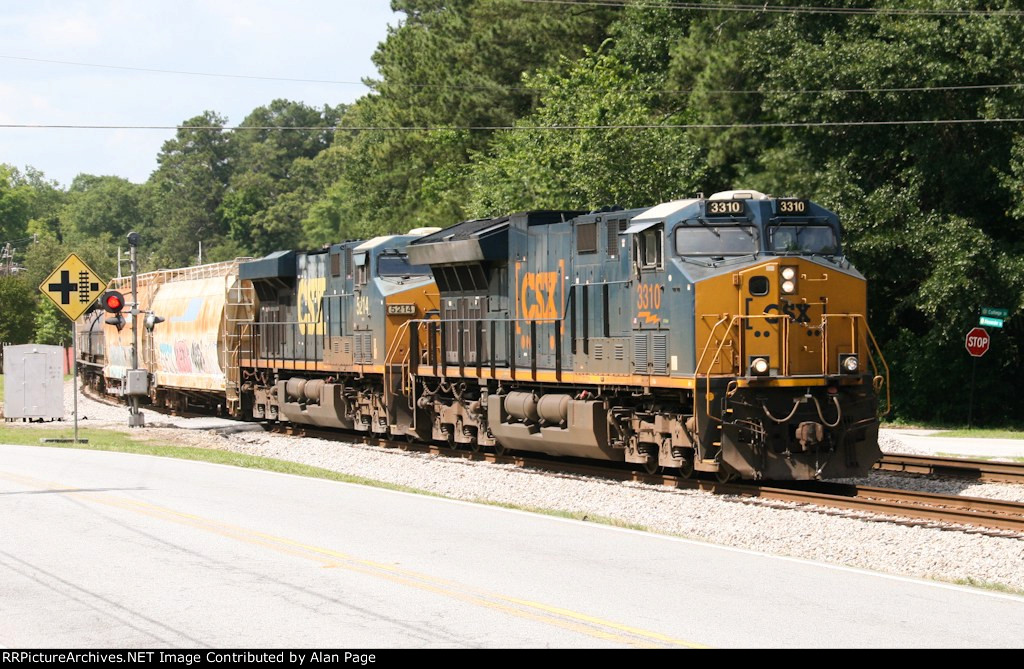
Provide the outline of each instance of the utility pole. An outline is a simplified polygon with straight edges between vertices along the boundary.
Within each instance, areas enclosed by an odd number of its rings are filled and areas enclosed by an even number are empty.
[[[131,292],[132,296],[131,310],[132,350],[132,373],[138,373],[138,344],[137,317],[140,312],[138,306],[138,288],[137,281],[138,277],[137,254],[137,248],[140,237],[138,233],[133,231],[128,236],[130,251]],[[129,423],[129,427],[144,427],[144,418],[139,409],[139,395],[133,392],[130,397],[131,401]]]
[[[1,272],[9,277],[13,274],[13,264],[14,248],[13,250],[9,241],[0,253],[0,270],[4,270]],[[3,267],[5,260],[6,262],[6,268]]]

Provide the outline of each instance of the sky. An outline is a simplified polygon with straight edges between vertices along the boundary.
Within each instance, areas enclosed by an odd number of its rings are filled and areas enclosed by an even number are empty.
[[[174,126],[209,109],[227,117],[230,125],[240,123],[250,111],[279,97],[317,107],[352,102],[368,90],[362,85],[259,80],[239,77],[259,77],[357,82],[377,74],[370,58],[379,42],[386,38],[388,24],[397,25],[401,15],[391,12],[389,0],[42,0],[33,2],[0,1],[0,124],[117,125]],[[119,176],[143,183],[156,167],[156,158],[163,142],[174,136],[174,130],[0,128],[0,161],[23,170],[29,165],[66,187],[78,173]],[[133,71],[111,67],[234,75],[229,77]]]

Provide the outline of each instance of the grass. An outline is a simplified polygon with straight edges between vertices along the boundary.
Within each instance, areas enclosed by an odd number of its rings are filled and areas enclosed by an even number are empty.
[[[427,491],[346,474],[307,465],[264,457],[241,454],[229,451],[182,446],[167,445],[133,437],[117,431],[93,429],[81,429],[79,433],[79,439],[88,439],[89,444],[54,443],[45,446],[61,448],[74,448],[140,454],[207,462],[345,482],[433,496],[438,496]],[[0,443],[40,446],[40,438],[71,438],[72,429],[43,429],[0,426]]]
[[[299,463],[214,449],[167,445],[113,430],[85,429],[79,430],[79,438],[88,440],[88,444],[57,443],[41,444],[40,438],[71,438],[73,430],[69,429],[42,429],[26,427],[11,427],[0,425],[0,443],[63,448],[72,448],[141,454],[206,462],[356,484],[440,498],[447,497],[430,491],[342,473]],[[599,515],[498,502],[482,499],[473,499],[475,503],[647,532],[652,531],[644,526]]]
[[[940,457],[955,458],[959,459],[968,458],[974,460],[1006,462],[1007,461],[1024,463],[1024,457],[1016,456],[996,456],[974,455],[965,456],[963,453],[958,453],[938,452],[934,454]]]
[[[931,436],[938,436],[956,438],[991,438],[1024,439],[1024,426],[1014,424],[1000,428],[967,428],[961,423],[957,424],[951,423],[912,423],[897,419],[883,423],[879,426],[884,429],[925,429],[937,431]]]
[[[936,433],[932,436],[942,437],[963,438],[988,438],[1011,439],[1024,439],[1024,431],[1011,429],[979,429],[960,429],[944,430]]]
[[[1000,583],[993,582],[967,577],[953,580],[952,583],[965,586],[1000,592],[1016,595],[1024,595],[1024,590]]]

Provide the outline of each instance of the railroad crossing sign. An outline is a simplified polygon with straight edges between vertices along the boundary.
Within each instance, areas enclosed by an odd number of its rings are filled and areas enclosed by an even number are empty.
[[[39,289],[69,318],[74,322],[105,290],[107,284],[81,259],[75,253],[71,253],[40,285]]]
[[[988,351],[990,344],[990,337],[986,330],[976,326],[967,333],[965,341],[965,346],[970,355],[977,358],[982,356]]]

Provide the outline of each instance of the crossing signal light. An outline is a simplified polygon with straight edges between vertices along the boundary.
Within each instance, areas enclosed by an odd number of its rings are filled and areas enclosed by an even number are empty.
[[[165,319],[151,312],[149,312],[144,321],[144,326],[148,332],[152,332],[156,324],[163,323]]]
[[[121,314],[124,304],[124,297],[120,292],[111,290],[103,294],[101,300],[104,310],[114,315],[104,320],[106,324],[114,325],[118,331],[122,330],[126,322]]]
[[[123,296],[120,292],[111,290],[113,291],[107,291],[102,297],[102,303],[105,310],[110,313],[120,313],[124,306],[124,300]]]

